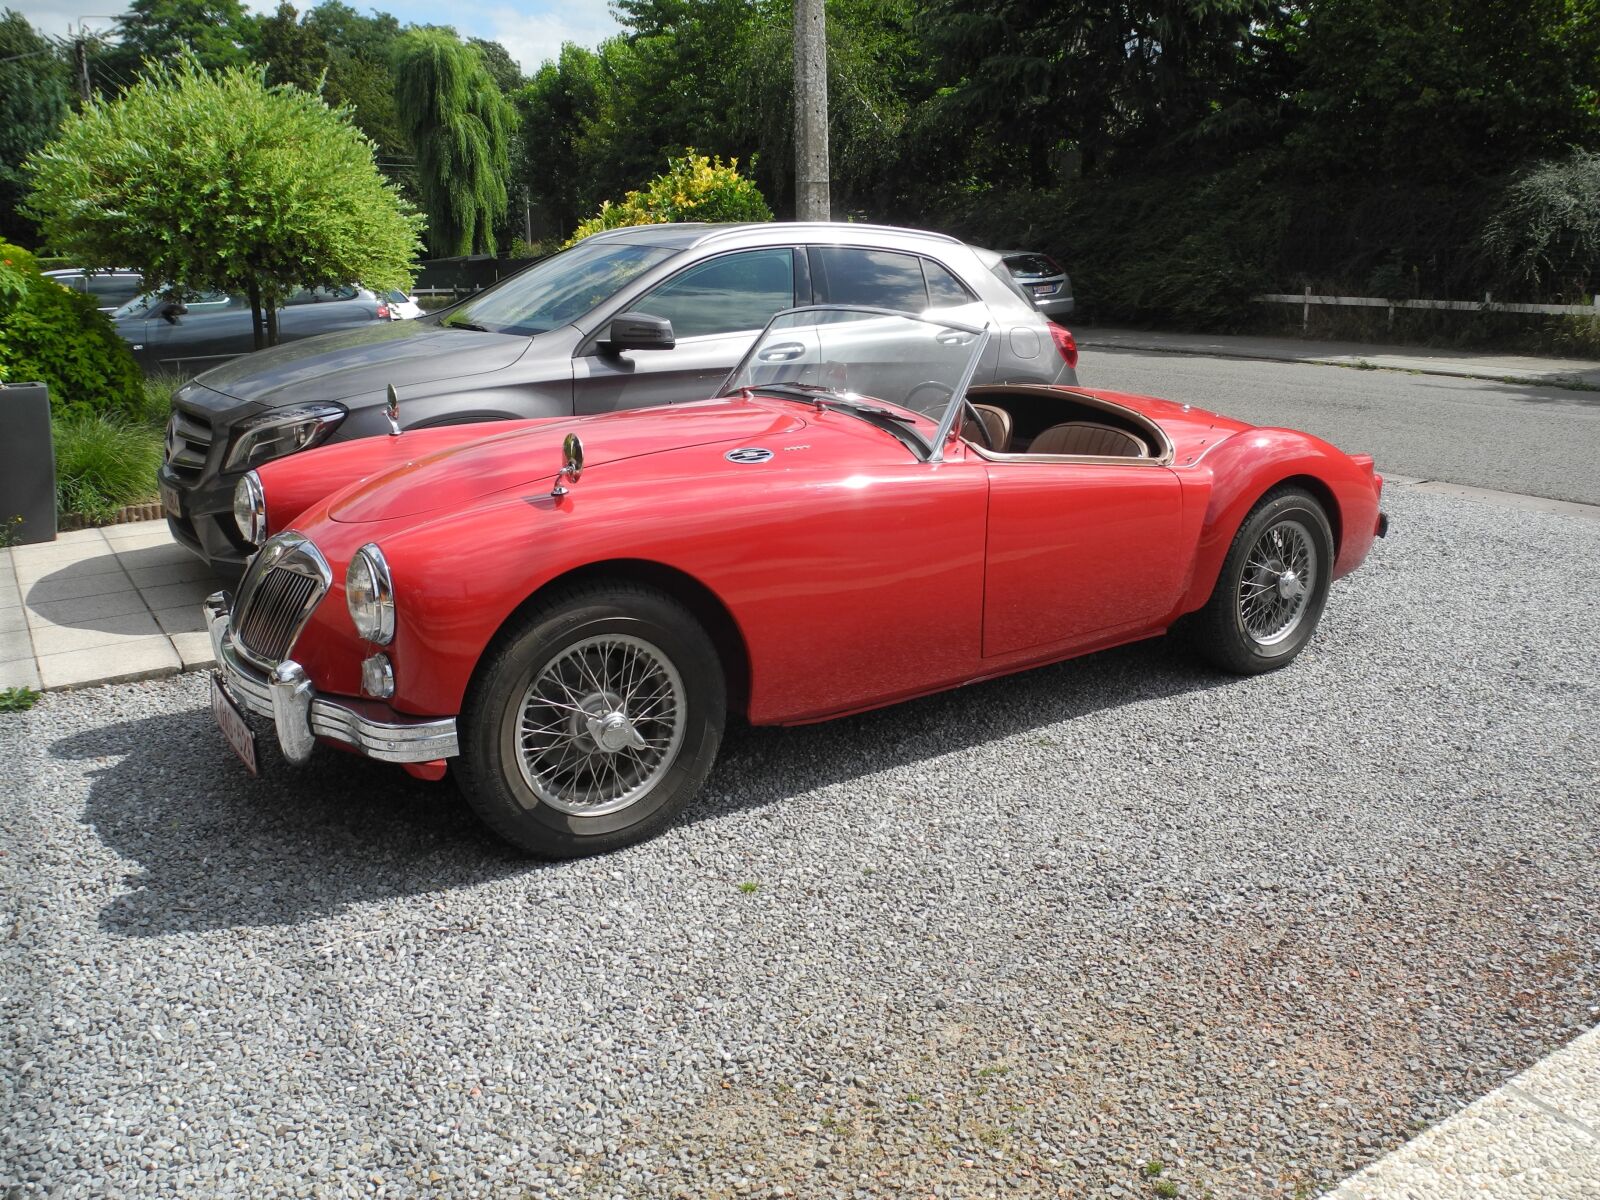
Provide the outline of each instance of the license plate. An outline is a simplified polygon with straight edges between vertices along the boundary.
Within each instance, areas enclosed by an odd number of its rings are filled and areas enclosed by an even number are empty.
[[[1036,284],[1032,286],[1033,294],[1037,297],[1043,298],[1051,295],[1056,291],[1056,285],[1052,284]]]
[[[256,747],[256,736],[245,720],[237,704],[224,687],[218,674],[211,675],[211,706],[214,718],[226,741],[252,775],[258,775],[259,771]]]
[[[177,490],[168,484],[161,481],[158,485],[160,498],[164,511],[171,516],[181,519],[182,515],[181,499]]]

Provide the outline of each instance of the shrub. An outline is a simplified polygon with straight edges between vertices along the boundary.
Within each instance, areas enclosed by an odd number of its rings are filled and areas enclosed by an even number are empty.
[[[1530,287],[1539,295],[1584,296],[1600,275],[1600,153],[1578,151],[1565,161],[1540,163],[1507,187],[1479,239],[1486,254],[1502,270],[1506,285]]]
[[[651,180],[643,191],[629,191],[621,203],[604,202],[597,214],[577,227],[566,246],[603,229],[689,220],[711,222],[747,222],[772,220],[772,212],[754,182],[738,173],[738,159],[711,159],[688,148],[682,158],[668,158],[668,172]]]
[[[155,477],[162,458],[162,436],[150,427],[98,414],[75,412],[56,417],[53,423],[57,485],[58,511],[80,515],[93,522],[109,521],[123,506],[150,500],[155,492]]]
[[[72,292],[40,274],[31,254],[0,241],[0,260],[8,274],[7,284],[20,278],[20,284],[0,291],[0,378],[12,381],[41,380],[49,386],[53,414],[116,414],[137,418],[144,405],[143,377],[130,351],[91,297]]]

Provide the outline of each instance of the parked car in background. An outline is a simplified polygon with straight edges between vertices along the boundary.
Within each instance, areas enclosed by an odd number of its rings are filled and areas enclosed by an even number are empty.
[[[247,296],[209,291],[192,300],[174,301],[155,294],[139,294],[117,309],[111,318],[117,331],[129,344],[136,358],[147,371],[161,370],[192,374],[253,351],[252,313]],[[388,301],[366,288],[349,286],[333,288],[298,289],[278,312],[279,342],[290,342],[337,330],[391,321]]]
[[[1038,384],[973,384],[987,349],[1012,333],[922,315],[821,305],[776,315],[713,400],[654,409],[520,422],[496,430],[430,429],[353,442],[279,460],[242,477],[237,508],[240,534],[259,545],[234,598],[219,590],[204,602],[216,663],[212,708],[224,735],[252,768],[259,764],[246,710],[266,718],[286,759],[304,764],[320,740],[437,779],[449,770],[485,824],[525,851],[548,858],[610,851],[658,833],[692,800],[714,764],[728,711],[758,726],[810,723],[1158,635],[1193,613],[1192,643],[1220,669],[1254,675],[1289,665],[1314,633],[1333,580],[1358,568],[1386,527],[1373,460],[1288,429],[1260,428],[1172,401]]]
[[[1070,277],[1051,256],[1031,251],[1004,251],[1001,256],[1012,277],[1040,312],[1053,319],[1071,314],[1075,306]]]
[[[54,280],[68,289],[93,296],[100,311],[111,314],[143,291],[143,280],[140,273],[124,268],[62,268],[43,271],[43,276]]]
[[[722,381],[774,313],[801,304],[838,303],[935,313],[996,331],[978,368],[980,382],[1074,383],[1077,350],[1070,333],[1029,307],[998,256],[940,234],[854,224],[765,223],[741,225],[665,224],[605,230],[438,313],[274,347],[207,372],[177,392],[159,485],[170,525],[176,539],[221,570],[237,573],[249,551],[232,521],[233,486],[246,470],[315,445],[387,433],[386,388],[398,388],[405,428],[518,418],[583,415],[702,398]]]
[[[388,306],[390,318],[394,320],[403,320],[412,319],[422,316],[424,311],[415,297],[396,289],[391,289],[383,294]]]

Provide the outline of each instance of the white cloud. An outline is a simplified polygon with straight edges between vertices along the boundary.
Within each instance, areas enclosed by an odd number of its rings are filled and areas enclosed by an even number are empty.
[[[525,73],[532,74],[546,61],[555,59],[564,43],[571,42],[591,49],[621,29],[604,0],[587,0],[583,3],[563,5],[548,11],[521,11],[504,5],[475,14],[474,25],[487,24],[488,29],[474,28],[472,34],[501,42]],[[465,33],[467,29],[464,21],[457,26]]]

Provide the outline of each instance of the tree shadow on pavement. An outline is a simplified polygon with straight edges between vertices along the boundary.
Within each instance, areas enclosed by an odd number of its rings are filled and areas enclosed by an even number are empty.
[[[240,926],[295,924],[331,915],[350,905],[467,887],[558,866],[525,858],[483,828],[451,782],[418,782],[396,767],[321,747],[308,767],[296,770],[279,757],[265,722],[260,722],[263,775],[252,780],[223,743],[206,707],[119,723],[65,737],[50,747],[54,758],[94,761],[85,818],[105,845],[141,868],[100,912],[103,931],[137,937]],[[717,767],[682,822],[692,823],[793,798],[799,794],[1103,710],[1234,684],[1163,639],[984,683],[851,718],[791,729],[730,726]]]

